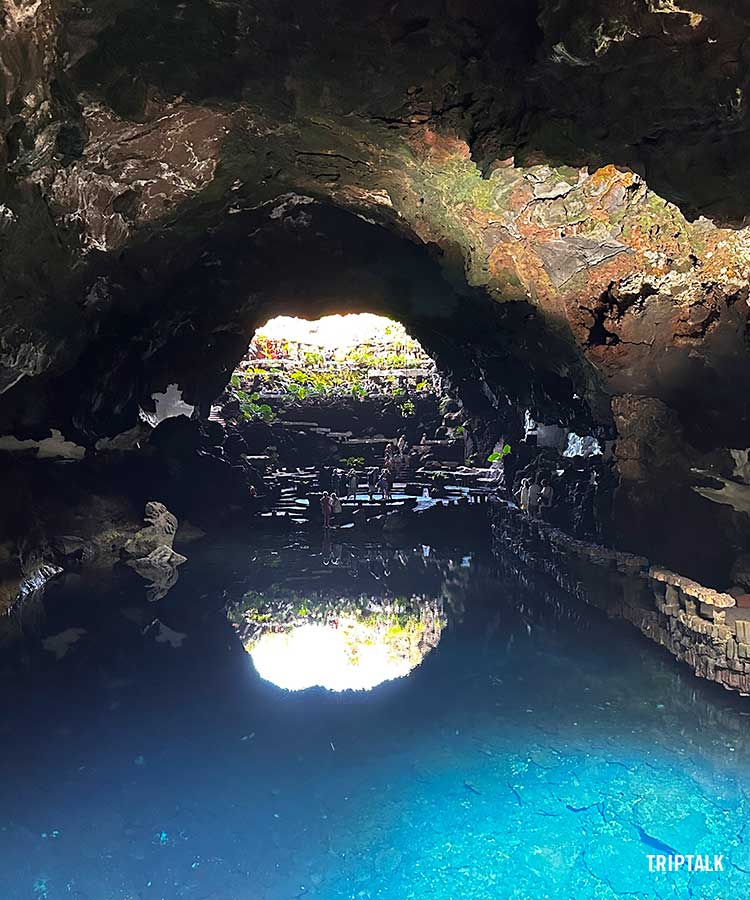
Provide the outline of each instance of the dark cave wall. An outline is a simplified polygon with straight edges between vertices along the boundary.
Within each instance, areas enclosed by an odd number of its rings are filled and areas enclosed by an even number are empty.
[[[523,303],[502,306],[494,303],[480,290],[465,289],[461,295],[444,280],[438,263],[429,251],[337,209],[313,204],[304,206],[306,219],[302,223],[293,215],[274,217],[273,209],[230,218],[221,232],[184,248],[179,261],[192,260],[174,273],[164,272],[156,291],[142,284],[137,258],[120,260],[118,293],[136,298],[128,314],[119,307],[98,323],[96,335],[71,370],[48,380],[46,395],[39,389],[43,379],[21,383],[6,395],[0,432],[36,437],[52,426],[85,445],[126,430],[137,423],[139,406],[152,407],[151,394],[176,382],[187,402],[199,406],[205,415],[244,353],[256,327],[273,315],[288,314],[316,317],[333,312],[372,311],[401,320],[431,355],[473,413],[533,408],[543,415],[590,427],[593,415],[585,401],[572,398],[596,392],[593,373],[579,363],[562,333],[554,333],[533,307]],[[246,252],[248,231],[252,236],[251,252]]]

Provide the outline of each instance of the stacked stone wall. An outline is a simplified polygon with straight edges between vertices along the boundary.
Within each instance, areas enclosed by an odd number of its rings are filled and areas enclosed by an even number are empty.
[[[577,539],[539,519],[529,517],[513,505],[496,501],[492,511],[493,545],[497,555],[512,553],[524,567],[550,575],[564,591],[616,618],[630,622],[645,635],[691,667],[697,676],[716,682],[743,695],[750,695],[750,609],[739,608],[734,597],[649,562],[647,558]]]

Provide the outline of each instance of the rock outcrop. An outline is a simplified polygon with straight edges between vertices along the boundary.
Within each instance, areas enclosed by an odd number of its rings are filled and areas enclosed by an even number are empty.
[[[123,547],[123,556],[129,559],[140,559],[146,557],[155,550],[165,546],[171,550],[178,527],[177,519],[161,502],[149,501],[145,508],[144,518],[146,525],[135,534]]]
[[[162,599],[179,579],[178,566],[187,561],[186,557],[174,551],[173,544],[178,525],[177,519],[162,503],[151,501],[146,504],[145,513],[145,527],[138,531],[125,545],[122,552],[128,564],[136,573],[149,582],[147,593],[148,599],[153,602]]]

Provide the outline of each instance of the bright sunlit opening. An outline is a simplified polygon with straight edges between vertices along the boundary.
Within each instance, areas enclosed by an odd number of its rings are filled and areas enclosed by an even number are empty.
[[[266,632],[249,651],[260,677],[284,689],[296,691],[318,686],[334,691],[353,690],[369,690],[386,681],[406,676],[416,664],[406,655],[397,654],[385,635],[375,632],[367,636],[358,622],[342,617],[337,628],[322,624],[304,624],[284,633]]]
[[[264,338],[274,341],[283,340],[331,349],[345,347],[353,347],[364,343],[375,342],[384,344],[395,343],[403,343],[409,340],[409,336],[401,324],[385,317],[367,313],[361,314],[332,315],[313,321],[292,317],[280,316],[272,319],[256,331],[255,339]]]

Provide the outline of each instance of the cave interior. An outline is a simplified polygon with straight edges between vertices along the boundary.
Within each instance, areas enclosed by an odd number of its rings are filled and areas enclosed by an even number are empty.
[[[82,602],[80,588],[145,592],[133,614],[143,636],[176,650],[191,628],[206,628],[206,641],[257,642],[253,616],[278,616],[278,633],[294,627],[272,593],[274,567],[257,563],[268,551],[314,578],[292,550],[298,540],[319,553],[322,495],[337,468],[375,463],[357,449],[402,433],[435,453],[396,475],[395,500],[354,495],[323,545],[321,565],[360,575],[355,558],[366,559],[373,597],[401,565],[405,582],[386,588],[381,632],[422,636],[393,680],[421,667],[459,619],[474,634],[468,597],[492,618],[483,590],[523,597],[507,620],[530,636],[545,603],[585,602],[641,630],[629,652],[640,660],[648,636],[701,677],[740,695],[750,694],[750,561],[750,126],[750,11],[731,0],[416,0],[407,4],[383,0],[151,0],[0,0],[0,607],[9,672],[20,678],[41,646],[67,666],[87,629],[59,613]],[[370,397],[297,398],[265,421],[237,378],[257,330],[277,315],[308,319],[368,312],[399,322],[433,361],[442,387],[428,404],[407,390],[408,408]],[[336,610],[320,595],[320,646],[302,643],[284,659],[352,655],[333,641],[331,620],[362,628],[362,604]],[[634,891],[595,863],[565,882],[573,896],[611,898]],[[409,554],[458,536],[488,551],[498,569],[462,571],[461,555]],[[230,621],[178,611],[204,588],[224,597]],[[735,714],[708,693],[700,715],[721,733],[737,730]],[[672,839],[656,839],[654,816],[625,823],[641,844],[671,851]],[[522,485],[549,479],[555,502],[531,515]],[[42,872],[33,870],[33,896],[55,899]],[[239,577],[225,547],[253,558]],[[214,896],[248,900],[227,882]],[[468,778],[463,787],[476,803],[485,791]],[[419,598],[390,619],[400,594]],[[345,433],[347,464],[330,434]],[[158,827],[156,845],[170,843],[172,829]],[[115,627],[84,604],[105,634]],[[211,547],[229,575],[217,581]],[[292,896],[274,882],[268,900]],[[597,806],[572,798],[566,812]],[[644,685],[662,663],[644,663]],[[386,869],[403,864],[384,847]],[[419,595],[419,568],[432,587]]]

